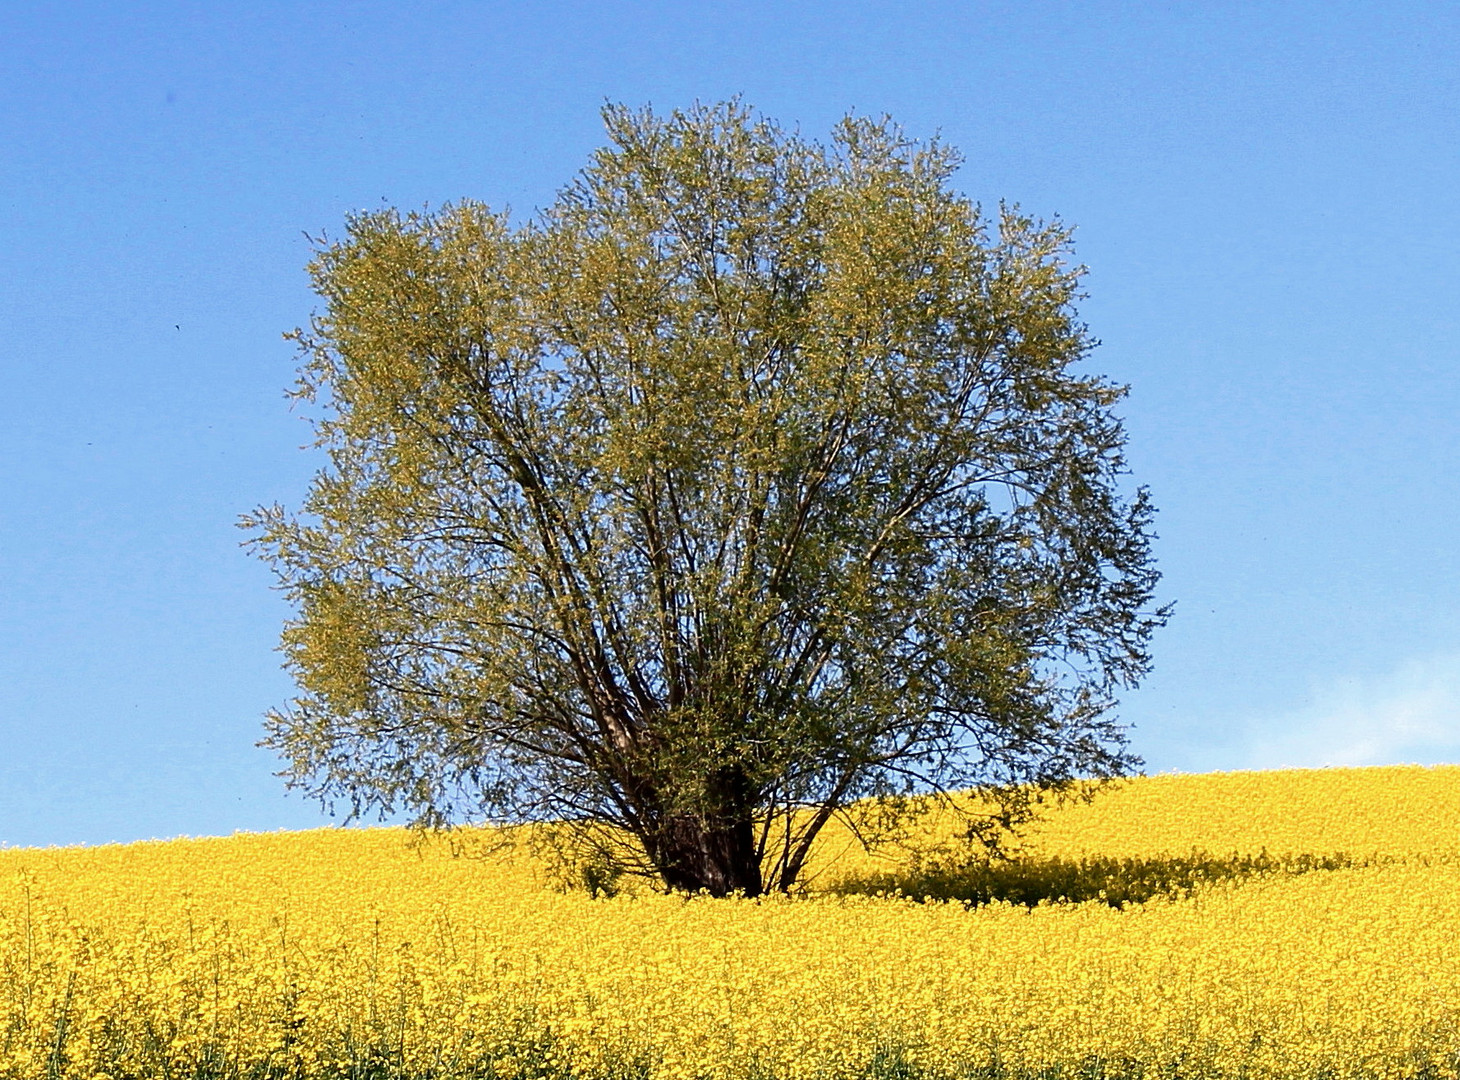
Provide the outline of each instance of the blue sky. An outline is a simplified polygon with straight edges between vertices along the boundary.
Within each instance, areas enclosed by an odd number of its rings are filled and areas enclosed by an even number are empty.
[[[1160,507],[1158,556],[1177,615],[1155,642],[1156,673],[1122,705],[1149,771],[1460,760],[1460,295],[1460,9],[1451,4],[782,3],[32,4],[0,5],[0,448],[0,844],[48,845],[310,826],[325,820],[314,803],[284,794],[270,754],[256,748],[263,712],[292,691],[273,646],[286,611],[266,568],[240,551],[236,516],[263,502],[297,504],[319,460],[301,449],[309,431],[283,398],[296,362],[280,333],[308,319],[307,234],[336,233],[349,211],[388,204],[413,208],[468,196],[524,214],[547,203],[602,140],[598,111],[605,99],[664,109],[739,95],[769,116],[821,135],[845,112],[889,113],[915,135],[939,134],[967,155],[959,185],[986,205],[1005,199],[1077,226],[1077,256],[1091,268],[1082,314],[1103,343],[1092,365],[1133,388],[1124,408],[1133,470]]]

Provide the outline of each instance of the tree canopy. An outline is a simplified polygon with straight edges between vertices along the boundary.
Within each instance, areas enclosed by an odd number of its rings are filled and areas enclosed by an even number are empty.
[[[1150,499],[1126,482],[1119,387],[1083,367],[1094,343],[1075,312],[1083,269],[1069,262],[1069,230],[1004,207],[992,221],[951,186],[959,156],[942,143],[910,141],[892,121],[848,117],[820,144],[732,102],[670,114],[606,107],[607,144],[545,211],[522,223],[473,201],[410,214],[388,209],[351,216],[342,239],[318,241],[310,271],[323,306],[302,331],[299,395],[315,403],[314,427],[327,457],[299,514],[268,506],[243,520],[297,609],[282,638],[301,696],[269,717],[266,744],[283,754],[291,782],[355,812],[408,810],[419,822],[556,820],[628,840],[627,852],[669,887],[754,894],[795,884],[817,832],[835,815],[897,809],[899,796],[972,787],[998,795],[1002,824],[1017,821],[1040,792],[1123,773],[1136,765],[1112,706],[1149,669],[1148,639],[1167,614],[1155,606]]]

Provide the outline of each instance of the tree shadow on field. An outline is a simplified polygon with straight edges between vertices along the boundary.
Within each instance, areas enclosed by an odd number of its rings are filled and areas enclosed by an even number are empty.
[[[1353,858],[1343,853],[1272,856],[1265,852],[1216,856],[1197,851],[1185,856],[1115,858],[1098,856],[1070,859],[1022,855],[1003,859],[979,858],[958,862],[914,861],[908,868],[841,878],[826,888],[831,894],[900,895],[917,900],[959,901],[972,905],[1004,902],[1032,907],[1042,902],[1080,902],[1098,900],[1117,908],[1161,898],[1184,898],[1209,885],[1265,876],[1286,876],[1372,865],[1375,858]]]

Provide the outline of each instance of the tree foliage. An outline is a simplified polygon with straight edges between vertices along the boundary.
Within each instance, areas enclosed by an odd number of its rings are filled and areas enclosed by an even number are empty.
[[[324,306],[301,332],[301,395],[317,404],[317,442],[329,453],[299,516],[267,507],[244,519],[298,611],[282,640],[302,695],[269,718],[267,743],[285,756],[291,781],[355,811],[408,809],[420,821],[566,819],[602,838],[618,835],[670,887],[754,893],[795,884],[816,833],[836,814],[897,811],[899,795],[973,787],[1002,795],[1001,824],[1018,821],[1038,794],[1136,765],[1112,711],[1115,694],[1148,671],[1147,641],[1166,613],[1152,607],[1151,509],[1144,489],[1124,492],[1123,430],[1112,409],[1125,390],[1081,369],[1093,343],[1074,311],[1082,271],[1068,262],[1069,231],[1004,208],[993,222],[950,187],[958,156],[942,144],[910,142],[891,121],[847,117],[821,145],[731,103],[665,115],[607,107],[608,144],[545,212],[522,224],[471,201],[420,214],[385,210],[352,216],[342,240],[319,242],[310,272]]]

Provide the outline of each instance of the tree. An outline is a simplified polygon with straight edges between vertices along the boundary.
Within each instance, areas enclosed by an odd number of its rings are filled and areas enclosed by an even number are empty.
[[[1112,409],[1125,390],[1078,368],[1094,344],[1074,313],[1082,270],[1068,265],[1069,231],[1003,207],[993,226],[949,185],[959,157],[939,142],[910,142],[891,121],[847,117],[827,145],[805,140],[734,102],[665,115],[605,108],[609,144],[544,213],[521,225],[472,201],[409,215],[389,209],[350,217],[344,239],[318,242],[311,279],[325,306],[302,331],[299,396],[322,406],[314,427],[328,458],[297,518],[274,506],[243,519],[297,609],[282,643],[302,696],[269,718],[265,743],[283,755],[291,783],[362,812],[409,810],[418,822],[559,820],[625,838],[667,887],[753,894],[795,884],[816,834],[834,815],[900,808],[899,796],[971,787],[1001,795],[1001,823],[1017,823],[1041,793],[1123,773],[1137,763],[1112,712],[1115,694],[1149,670],[1148,638],[1167,613],[1152,607],[1151,509],[1145,489],[1122,493],[1124,432]]]

